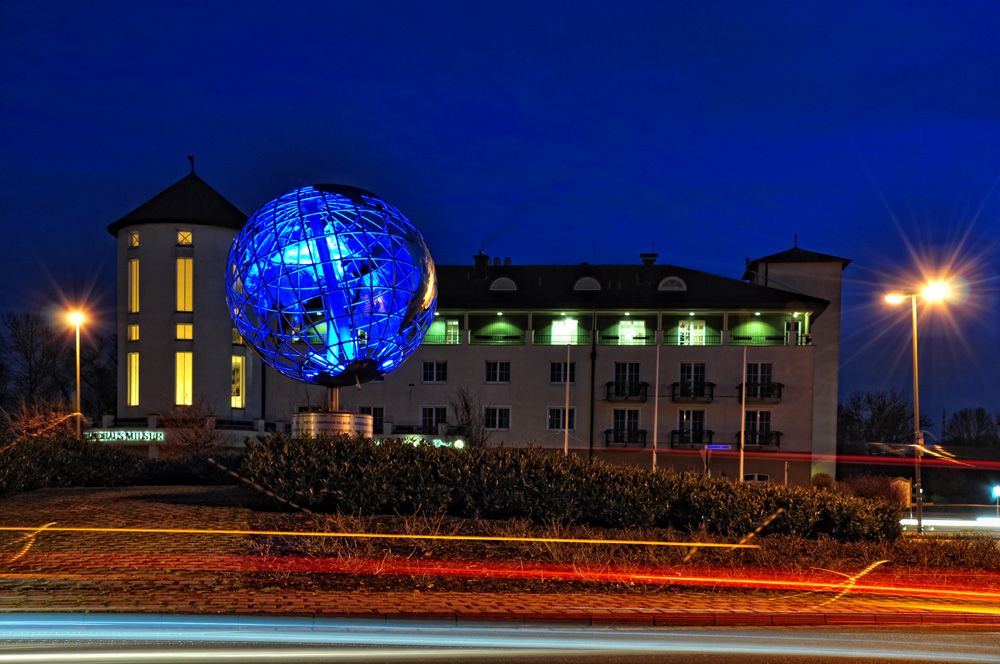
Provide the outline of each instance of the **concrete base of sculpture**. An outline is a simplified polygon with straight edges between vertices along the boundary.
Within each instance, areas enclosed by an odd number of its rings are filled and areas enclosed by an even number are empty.
[[[331,437],[343,434],[371,438],[373,434],[373,419],[371,415],[355,413],[347,411],[315,411],[313,412],[300,412],[293,415],[292,428],[292,437]]]

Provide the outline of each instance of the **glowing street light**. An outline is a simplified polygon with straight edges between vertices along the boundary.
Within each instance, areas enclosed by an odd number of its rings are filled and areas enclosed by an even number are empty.
[[[995,485],[992,490],[992,494],[996,500],[997,506],[997,518],[1000,519],[1000,485]]]
[[[81,440],[81,420],[82,416],[81,405],[81,380],[80,327],[86,320],[82,311],[73,311],[67,314],[67,321],[75,326],[76,354],[76,403],[75,407],[76,423],[75,431],[77,440]]]
[[[912,316],[914,407],[914,444],[915,472],[914,482],[916,509],[917,530],[919,534],[923,534],[922,519],[922,492],[920,460],[923,446],[923,435],[920,428],[919,411],[918,343],[916,297],[920,296],[929,301],[940,301],[946,299],[949,293],[949,287],[944,282],[935,282],[927,285],[922,292],[898,293],[890,293],[885,296],[885,301],[890,304],[899,304],[909,298],[911,304]]]

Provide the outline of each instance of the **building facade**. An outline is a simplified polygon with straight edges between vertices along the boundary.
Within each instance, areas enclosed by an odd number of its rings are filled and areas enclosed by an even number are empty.
[[[379,380],[339,390],[340,409],[373,415],[375,435],[510,446],[532,445],[633,464],[738,476],[741,439],[745,477],[807,485],[813,473],[834,471],[840,328],[841,273],[850,261],[797,248],[748,262],[742,281],[656,262],[656,254],[643,254],[634,265],[517,265],[479,253],[468,266],[437,266],[438,311],[424,342],[402,366]],[[225,277],[229,248],[248,217],[201,179],[193,172],[107,228],[117,241],[119,390],[117,416],[104,421],[108,441],[147,440],[177,406],[195,406],[237,442],[248,433],[287,428],[295,412],[322,408],[328,401],[327,388],[295,382],[264,365],[235,333],[225,300]]]

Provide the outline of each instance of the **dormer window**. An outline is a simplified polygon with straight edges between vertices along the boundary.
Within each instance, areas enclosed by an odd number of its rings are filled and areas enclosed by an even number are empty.
[[[514,281],[506,277],[500,277],[493,281],[490,287],[490,291],[515,291],[518,289]]]
[[[574,291],[600,291],[601,289],[600,283],[595,279],[591,277],[583,277],[578,279],[574,285]]]
[[[686,283],[680,278],[675,276],[668,276],[659,283],[658,291],[686,291],[687,289]]]

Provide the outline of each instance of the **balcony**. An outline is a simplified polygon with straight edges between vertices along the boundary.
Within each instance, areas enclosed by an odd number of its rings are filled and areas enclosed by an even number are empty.
[[[779,403],[782,398],[783,384],[775,382],[748,382],[746,385],[746,393],[745,398],[748,403]],[[737,388],[738,393],[743,388],[742,382]]]
[[[722,345],[722,336],[721,332],[709,332],[692,336],[690,333],[680,334],[676,333],[664,333],[663,344],[667,346],[718,346]]]
[[[647,398],[648,383],[635,381],[614,381],[606,383],[607,395],[607,401],[628,401],[645,402]]]
[[[777,450],[780,446],[780,440],[783,432],[771,430],[762,431],[752,430],[746,430],[744,433],[744,448],[753,447],[763,450]],[[740,433],[736,432],[735,437],[738,446],[740,438]]]
[[[711,444],[713,440],[714,431],[697,429],[695,430],[671,430],[670,444],[672,448],[697,448],[707,444]]]
[[[525,336],[523,332],[519,334],[496,335],[498,334],[470,334],[470,345],[523,345],[525,342]]]
[[[671,385],[671,400],[676,403],[708,403],[713,401],[715,384],[710,382],[678,382]]]
[[[532,332],[532,345],[553,345],[557,346],[590,344],[591,335],[589,331],[579,331],[572,334],[554,334],[543,332]]]
[[[639,447],[644,448],[646,445],[646,430],[618,429],[605,429],[606,443],[606,447]]]
[[[789,344],[786,335],[780,334],[778,335],[759,336],[757,335],[734,335],[730,337],[730,345],[735,346],[784,346]]]

